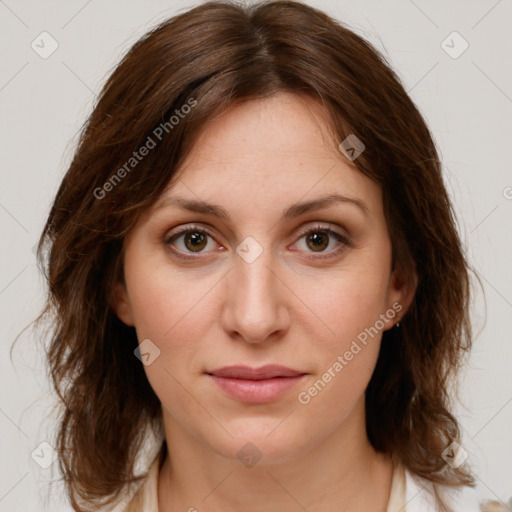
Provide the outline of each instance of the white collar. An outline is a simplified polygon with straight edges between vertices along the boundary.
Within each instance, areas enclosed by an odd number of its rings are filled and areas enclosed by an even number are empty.
[[[405,468],[405,508],[400,512],[433,512],[437,510],[435,506],[432,483],[426,479],[413,474]],[[470,487],[462,487],[454,488],[439,485],[440,492],[447,503],[453,508],[454,512],[480,512],[480,508],[476,491]]]

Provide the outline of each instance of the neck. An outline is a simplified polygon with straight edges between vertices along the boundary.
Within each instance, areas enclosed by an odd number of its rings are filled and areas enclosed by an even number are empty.
[[[159,474],[158,492],[159,512],[190,511],[208,512],[213,511],[235,512],[241,510],[248,512],[294,512],[302,509],[311,512],[353,512],[363,510],[370,512],[386,512],[392,477],[392,463],[389,457],[375,451],[368,441],[364,424],[364,403],[362,403],[358,415],[356,410],[329,437],[286,460],[272,464],[258,464],[247,468],[237,459],[231,459],[217,453],[210,447],[192,436],[169,416],[164,414],[167,448],[167,454]]]

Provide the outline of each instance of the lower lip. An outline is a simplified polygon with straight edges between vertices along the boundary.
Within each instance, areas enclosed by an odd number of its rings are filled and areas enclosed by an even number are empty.
[[[255,404],[263,404],[277,400],[283,396],[298,383],[302,380],[305,375],[301,375],[294,377],[279,377],[261,380],[251,380],[221,377],[213,375],[209,375],[213,380],[227,395],[236,400],[241,402]]]

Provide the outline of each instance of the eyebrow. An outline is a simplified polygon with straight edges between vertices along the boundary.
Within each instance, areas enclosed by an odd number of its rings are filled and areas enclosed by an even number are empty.
[[[286,220],[297,217],[306,213],[324,208],[332,204],[339,203],[348,204],[356,206],[366,215],[368,216],[369,210],[366,204],[360,199],[339,194],[331,194],[331,195],[309,201],[297,203],[292,205],[282,212],[282,219]],[[189,211],[211,215],[221,219],[229,220],[231,215],[221,206],[207,203],[201,200],[189,199],[177,196],[169,197],[164,199],[155,206],[155,210],[169,206],[176,206]]]

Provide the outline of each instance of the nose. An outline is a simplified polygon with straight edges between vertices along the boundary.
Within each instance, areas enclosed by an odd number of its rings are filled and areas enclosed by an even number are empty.
[[[288,306],[285,301],[285,295],[287,288],[278,276],[270,257],[264,252],[254,261],[250,264],[236,254],[234,261],[234,268],[226,277],[226,294],[224,298],[222,317],[223,329],[233,338],[238,337],[250,343],[261,343],[268,339],[274,340],[283,335],[289,329],[290,317]]]

